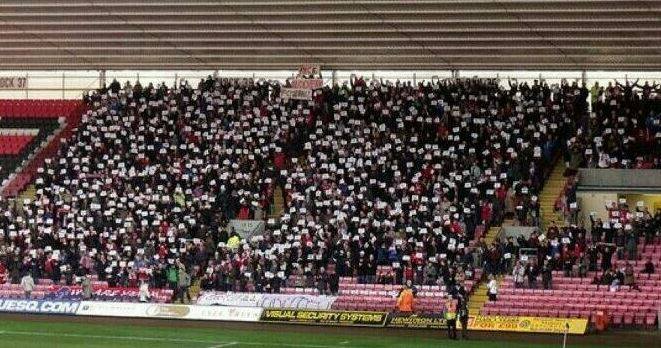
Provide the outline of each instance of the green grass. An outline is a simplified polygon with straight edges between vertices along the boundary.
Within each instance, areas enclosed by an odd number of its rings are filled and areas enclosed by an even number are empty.
[[[353,333],[349,330],[344,334],[335,333],[331,334],[314,332],[307,333],[293,332],[283,332],[211,328],[171,327],[166,326],[108,325],[84,323],[28,321],[17,321],[0,319],[0,347],[17,348],[77,347],[120,348],[148,348],[155,347],[164,348],[171,347],[182,348],[187,347],[196,348],[225,347],[238,348],[273,347],[306,348],[329,348],[333,347],[362,348],[403,348],[407,347],[426,348],[494,348],[498,347],[531,348],[559,347],[559,344],[533,344],[523,341],[519,342],[477,341],[449,341],[445,339],[445,332],[431,333],[422,331],[412,337],[399,337],[391,335],[379,335],[379,331],[370,331],[370,335]],[[579,345],[586,348],[604,347],[603,343],[598,345]],[[580,347],[572,344],[567,347]]]

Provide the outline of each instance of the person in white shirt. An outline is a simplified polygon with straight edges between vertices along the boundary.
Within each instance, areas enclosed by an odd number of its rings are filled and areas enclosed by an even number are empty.
[[[525,280],[525,268],[522,266],[520,261],[517,261],[513,271],[514,287],[517,288],[522,288]]]
[[[26,273],[22,278],[20,283],[22,288],[23,288],[26,300],[31,298],[31,294],[35,287],[34,279],[32,277],[30,273]]]
[[[497,297],[498,289],[498,285],[496,280],[495,280],[493,275],[489,275],[489,281],[487,285],[488,289],[488,293],[489,301],[496,301]]]
[[[147,282],[146,281],[142,281],[139,288],[139,301],[142,302],[148,302],[151,298],[149,291],[149,286]]]

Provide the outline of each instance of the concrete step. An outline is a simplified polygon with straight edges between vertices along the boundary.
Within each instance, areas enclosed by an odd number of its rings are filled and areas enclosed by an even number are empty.
[[[271,214],[268,216],[271,218],[278,218],[281,216],[282,212],[284,209],[284,198],[282,190],[280,187],[276,187],[274,191],[274,195],[273,199],[272,210]]]

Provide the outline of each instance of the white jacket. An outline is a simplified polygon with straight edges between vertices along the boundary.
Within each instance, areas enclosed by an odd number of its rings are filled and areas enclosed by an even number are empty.
[[[142,302],[146,302],[150,299],[150,295],[149,290],[148,283],[145,282],[141,284],[139,288],[139,301]]]
[[[525,268],[522,266],[515,266],[514,270],[513,271],[513,278],[515,283],[523,283],[525,279]]]
[[[25,292],[32,292],[35,287],[35,284],[33,278],[29,275],[25,275],[27,276],[22,277],[21,282],[21,286]]]
[[[498,293],[498,284],[496,280],[494,279],[492,279],[487,285],[487,286],[489,290],[489,294],[494,294],[494,295]]]

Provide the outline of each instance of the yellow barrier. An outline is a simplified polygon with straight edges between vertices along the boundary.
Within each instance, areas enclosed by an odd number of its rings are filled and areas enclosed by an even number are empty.
[[[532,333],[563,333],[567,330],[568,334],[585,334],[587,327],[588,319],[566,318],[523,317],[495,316],[479,316],[470,316],[468,326],[470,330],[493,331],[527,332]]]

